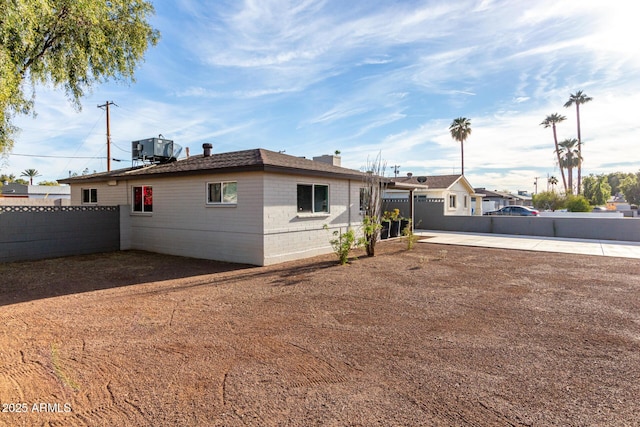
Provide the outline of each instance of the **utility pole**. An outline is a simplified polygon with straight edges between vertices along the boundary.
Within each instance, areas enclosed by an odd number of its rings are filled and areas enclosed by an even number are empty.
[[[111,162],[110,145],[110,115],[109,106],[112,105],[118,106],[112,101],[106,101],[105,104],[96,106],[99,108],[106,108],[106,128],[107,134],[106,132],[107,154],[107,171],[111,171],[111,165],[110,167]]]
[[[535,190],[534,194],[537,194],[538,192],[538,181],[539,177],[534,177],[535,181],[534,180]]]
[[[397,177],[399,173],[400,165],[395,165],[393,166],[394,172],[394,177]]]
[[[549,179],[550,181],[549,173],[547,173],[547,190],[545,191],[549,192],[550,190],[549,185],[550,187],[550,184]]]

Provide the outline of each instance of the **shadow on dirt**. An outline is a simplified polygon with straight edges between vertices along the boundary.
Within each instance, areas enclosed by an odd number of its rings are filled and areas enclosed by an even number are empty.
[[[127,286],[138,284],[247,269],[256,268],[255,266],[173,256],[132,250],[31,261],[0,264],[0,306],[52,297]]]
[[[275,266],[265,267],[173,256],[134,250],[40,260],[8,263],[0,264],[0,306],[47,298],[148,283],[180,279],[194,278],[171,288],[179,289],[207,285],[216,285],[254,279],[277,286],[292,286],[304,280],[304,274],[315,270],[336,266],[336,261],[293,262]],[[170,288],[156,291],[141,291],[141,293],[152,292],[170,292]]]

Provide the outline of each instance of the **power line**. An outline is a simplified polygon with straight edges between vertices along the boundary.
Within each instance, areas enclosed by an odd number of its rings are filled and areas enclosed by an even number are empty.
[[[42,158],[52,158],[73,159],[107,159],[107,156],[67,156],[45,155],[25,154],[15,153],[11,153],[8,155],[13,156],[35,157]],[[123,161],[118,159],[111,159],[117,161]]]

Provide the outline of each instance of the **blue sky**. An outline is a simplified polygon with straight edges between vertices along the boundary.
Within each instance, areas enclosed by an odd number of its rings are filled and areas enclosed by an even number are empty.
[[[25,168],[35,168],[42,174],[35,181],[63,178],[74,172],[106,170],[105,113],[96,106],[112,100],[119,106],[111,108],[112,156],[125,161],[112,164],[112,169],[131,166],[130,141],[162,135],[198,154],[204,142],[212,143],[214,152],[261,148],[307,157],[341,151],[343,166],[360,169],[380,152],[389,176],[398,164],[400,174],[430,175],[460,173],[460,147],[447,130],[453,118],[464,116],[472,121],[472,133],[465,144],[465,174],[473,186],[496,190],[534,190],[534,179],[539,176],[538,191],[546,190],[548,174],[560,177],[553,150],[552,131],[539,125],[547,115],[557,112],[568,117],[558,128],[559,140],[576,137],[575,108],[563,108],[570,94],[581,89],[594,100],[581,108],[584,173],[633,172],[640,170],[640,121],[636,112],[640,101],[640,29],[633,13],[634,1],[553,0],[519,1],[394,1],[180,0],[173,2],[155,2],[156,12],[151,23],[163,33],[159,45],[149,50],[131,85],[110,82],[96,87],[84,99],[82,112],[75,111],[60,89],[37,87],[36,118],[21,117],[16,122],[22,129],[12,154],[2,165],[2,173],[20,174]],[[84,158],[28,157],[17,154],[80,157]]]

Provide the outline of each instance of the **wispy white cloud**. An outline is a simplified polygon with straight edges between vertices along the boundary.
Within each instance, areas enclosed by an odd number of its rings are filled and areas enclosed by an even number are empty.
[[[382,151],[385,160],[415,173],[451,173],[460,169],[460,146],[448,135],[448,125],[455,116],[471,117],[473,132],[465,146],[465,170],[473,184],[494,189],[532,187],[533,177],[556,172],[550,131],[538,125],[546,115],[558,112],[568,117],[559,129],[562,136],[575,134],[575,112],[562,106],[571,92],[582,89],[595,98],[582,114],[586,172],[599,172],[638,157],[634,142],[640,135],[634,113],[640,91],[640,51],[634,46],[640,30],[626,2],[540,0],[533,2],[497,0],[366,2],[267,0],[225,1],[182,0],[157,4],[158,14],[154,21],[164,35],[159,45],[150,51],[138,74],[138,82],[130,86],[105,84],[86,97],[82,113],[75,112],[57,91],[38,89],[38,119],[21,118],[18,123],[23,127],[15,152],[51,150],[68,155],[104,156],[104,113],[94,106],[112,99],[121,106],[112,110],[112,135],[115,144],[127,150],[131,140],[162,134],[198,151],[201,142],[213,142],[220,150],[261,147],[309,156],[329,148],[342,150],[344,165],[359,168],[369,157]],[[13,157],[2,171],[37,167],[50,179],[72,170],[104,168],[104,160],[49,160]]]

